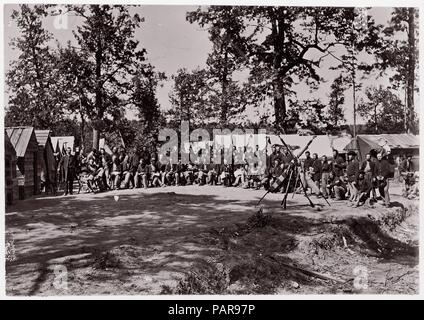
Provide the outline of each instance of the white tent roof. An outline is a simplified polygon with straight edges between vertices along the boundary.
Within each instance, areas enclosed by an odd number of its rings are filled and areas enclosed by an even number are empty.
[[[330,139],[332,147],[332,148],[337,150],[338,152],[343,153],[345,152],[345,147],[351,142],[352,138],[353,137],[347,136],[331,136]]]
[[[70,147],[73,152],[74,148],[74,144],[75,138],[72,136],[59,136],[55,137],[51,137],[54,146],[56,142],[56,138],[59,145],[59,148],[61,152],[65,152],[65,151],[67,147]]]

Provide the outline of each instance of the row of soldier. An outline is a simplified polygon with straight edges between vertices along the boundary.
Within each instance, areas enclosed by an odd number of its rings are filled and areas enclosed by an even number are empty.
[[[72,156],[69,148],[66,156],[61,159],[60,170],[70,172],[65,179],[65,194],[72,193],[72,185],[75,178],[84,179],[87,183],[88,189],[92,191],[104,191],[109,189],[163,187],[171,185],[218,185],[258,189],[262,188],[276,192],[283,192],[287,190],[288,172],[295,159],[289,151],[281,149],[280,145],[273,145],[271,153],[267,156],[265,170],[261,171],[258,165],[251,167],[248,163],[238,164],[224,162],[223,164],[203,164],[195,163],[183,164],[182,161],[162,163],[144,147],[139,153],[135,149],[128,153],[123,147],[114,147],[110,156],[103,148],[98,151],[94,149],[86,155],[78,151]],[[370,154],[366,154],[366,159],[360,163],[353,152],[349,152],[346,160],[335,149],[331,161],[325,155],[319,158],[317,154],[310,155],[309,151],[305,151],[306,158],[299,163],[299,183],[292,183],[298,179],[293,179],[288,187],[294,191],[297,187],[302,185],[319,197],[329,197],[341,200],[347,198],[352,205],[357,206],[368,200],[376,200],[376,188],[387,207],[390,203],[389,188],[390,166],[386,155],[380,152],[375,158]]]

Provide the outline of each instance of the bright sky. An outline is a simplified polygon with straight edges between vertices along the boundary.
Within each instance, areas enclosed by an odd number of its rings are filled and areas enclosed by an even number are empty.
[[[185,20],[186,12],[196,10],[197,6],[155,6],[151,5],[134,9],[146,20],[136,32],[136,38],[140,41],[140,45],[148,51],[148,59],[155,67],[157,71],[164,71],[169,78],[179,69],[184,67],[191,70],[197,67],[204,67],[208,53],[212,47],[208,39],[207,31],[203,30],[196,24],[191,24]],[[328,70],[330,66],[335,65],[336,61],[330,57],[325,60],[319,72],[327,80],[320,86],[318,91],[311,92],[307,86],[300,84],[295,89],[298,93],[298,99],[305,99],[320,98],[325,104],[328,100],[329,88],[332,82],[337,75],[337,71]],[[5,20],[5,68],[7,72],[10,61],[16,59],[19,53],[11,49],[8,44],[11,38],[18,36],[16,25],[9,17],[13,9],[18,7],[15,5],[4,5]],[[73,40],[72,30],[80,23],[75,16],[68,16],[68,29],[55,29],[53,17],[48,17],[45,22],[45,28],[50,31],[61,44],[65,44],[69,40]],[[167,109],[171,107],[168,96],[173,82],[169,79],[157,92],[159,101],[162,109]],[[377,23],[386,23],[390,18],[391,8],[371,8],[371,13]],[[345,114],[348,124],[353,120],[351,92],[346,92]],[[368,80],[364,81],[364,88],[368,85],[389,85],[387,77],[379,79],[373,76]],[[403,100],[403,92],[399,95]],[[7,106],[7,94],[5,94],[6,104]]]

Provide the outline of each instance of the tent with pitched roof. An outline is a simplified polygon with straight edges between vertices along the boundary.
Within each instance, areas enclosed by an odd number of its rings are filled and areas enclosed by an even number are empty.
[[[39,152],[38,143],[36,137],[35,132],[33,127],[7,127],[6,131],[11,143],[15,150],[17,158],[17,176],[19,191],[19,198],[23,199],[30,196],[38,194],[40,189],[40,175],[41,167],[38,154]]]

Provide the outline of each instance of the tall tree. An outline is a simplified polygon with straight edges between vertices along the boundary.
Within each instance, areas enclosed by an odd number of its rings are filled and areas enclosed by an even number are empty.
[[[92,79],[91,74],[91,66],[88,55],[86,52],[78,50],[69,42],[66,47],[59,47],[57,51],[59,76],[59,84],[64,97],[63,104],[67,111],[77,116],[81,122],[79,133],[82,145],[85,145],[85,138],[86,120],[89,118],[94,107],[90,98],[88,88],[90,88]]]
[[[62,93],[57,84],[58,75],[56,65],[56,59],[49,45],[52,35],[43,28],[43,21],[49,12],[49,6],[43,5],[20,5],[18,10],[14,10],[11,17],[15,21],[20,32],[20,36],[13,39],[10,44],[12,48],[19,51],[19,55],[17,59],[11,63],[10,68],[6,75],[6,83],[8,88],[9,100],[9,105],[6,116],[6,125],[29,125],[41,129],[51,129],[56,122],[62,118],[63,114],[63,110],[61,105]]]
[[[242,7],[236,6],[210,6],[205,9],[199,8],[195,11],[187,12],[187,20],[191,23],[197,22],[202,27],[208,26],[209,38],[212,43],[212,50],[209,54],[206,62],[208,72],[207,74],[210,78],[209,86],[212,91],[211,99],[213,100],[212,105],[216,107],[216,111],[219,115],[219,120],[222,125],[227,124],[230,118],[242,111],[244,105],[240,101],[239,97],[243,94],[241,88],[233,78],[234,72],[240,70],[245,63],[246,55],[246,40],[239,36],[245,31],[245,25],[243,21],[243,11]]]
[[[286,125],[287,112],[286,101],[286,96],[291,93],[290,89],[294,82],[303,80],[314,87],[321,79],[317,71],[323,57],[328,54],[330,49],[343,42],[346,33],[351,27],[352,17],[351,12],[353,8],[317,7],[246,7],[245,15],[251,28],[252,45],[249,50],[251,66],[251,83],[256,86],[259,96],[265,94],[271,96],[274,106],[275,126],[282,131]],[[259,31],[261,36],[252,36]],[[318,57],[315,53],[319,53]]]
[[[344,51],[339,58],[332,53],[329,54],[340,63],[330,69],[343,70],[341,77],[346,89],[350,88],[352,92],[353,126],[353,135],[356,136],[357,105],[358,95],[362,88],[362,84],[360,80],[363,80],[373,69],[373,65],[365,61],[361,61],[359,57],[362,52],[372,54],[381,47],[379,32],[382,26],[375,23],[374,19],[369,15],[366,8],[353,8],[346,13],[351,24],[350,28],[347,29],[343,39]]]
[[[143,72],[137,73],[133,80],[133,90],[131,98],[137,111],[140,127],[134,139],[137,146],[145,145],[150,146],[154,149],[158,140],[159,129],[161,125],[162,115],[160,109],[159,103],[156,97],[156,91],[161,82],[166,79],[165,73],[155,72],[153,66],[144,67]]]
[[[392,12],[392,16],[388,26],[382,32],[383,36],[381,50],[377,51],[376,55],[378,59],[377,65],[383,73],[390,68],[396,72],[390,78],[394,88],[404,88],[406,99],[405,121],[404,125],[405,131],[417,131],[417,118],[414,103],[414,94],[419,90],[416,86],[416,81],[418,66],[417,62],[418,52],[418,8],[394,8]]]
[[[404,113],[402,111],[402,102],[397,95],[393,93],[390,89],[381,87],[368,87],[365,93],[366,99],[361,99],[358,105],[358,112],[367,122],[368,131],[376,134],[385,133],[399,133],[403,132]]]
[[[128,6],[120,5],[84,5],[80,6],[70,6],[71,10],[84,19],[82,25],[78,27],[74,35],[79,45],[79,50],[87,57],[90,64],[90,78],[86,80],[88,96],[91,101],[87,104],[91,107],[88,114],[93,126],[93,147],[98,149],[99,141],[99,132],[105,128],[105,119],[115,119],[124,115],[124,110],[131,102],[128,98],[132,83],[132,79],[141,63],[145,58],[145,49],[139,49],[139,41],[134,38],[135,31],[142,21],[138,14],[131,15]]]
[[[341,123],[345,121],[343,105],[344,105],[345,99],[344,92],[346,90],[342,74],[335,79],[331,85],[331,91],[329,97],[328,117],[329,123],[335,129],[339,127]]]
[[[196,69],[191,72],[185,69],[179,69],[176,75],[173,76],[174,83],[172,91],[169,97],[173,108],[167,111],[167,116],[171,122],[178,123],[182,121],[188,121],[189,125],[203,125],[208,121],[217,122],[218,118],[214,114],[208,99],[208,94],[210,93],[210,89],[208,85],[208,75],[206,69]]]

